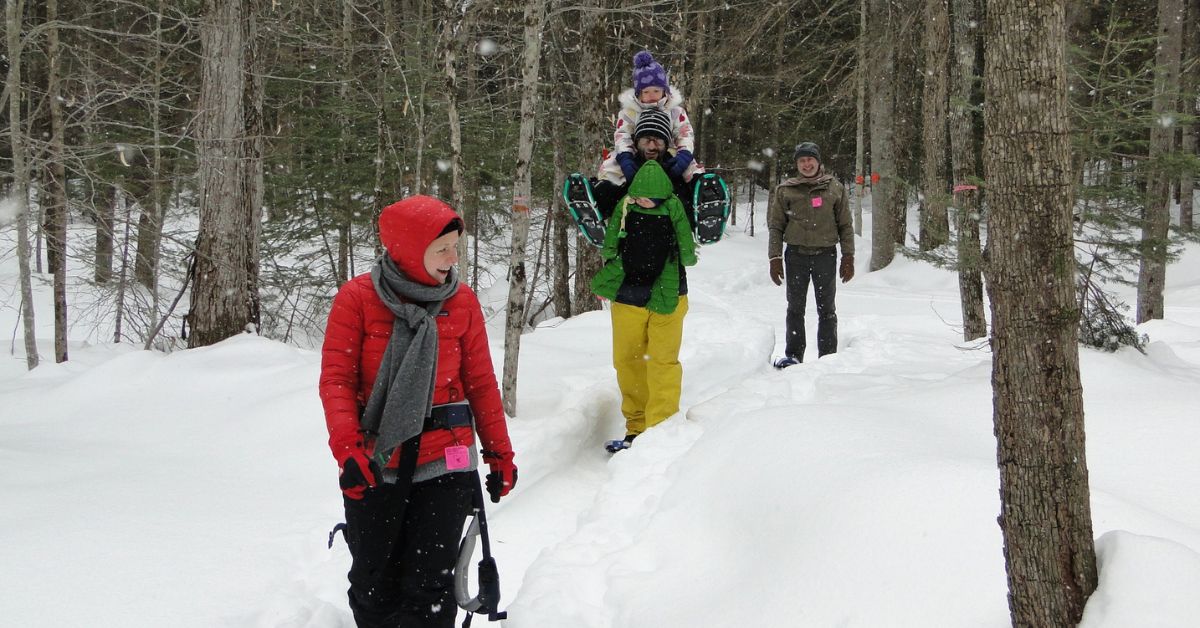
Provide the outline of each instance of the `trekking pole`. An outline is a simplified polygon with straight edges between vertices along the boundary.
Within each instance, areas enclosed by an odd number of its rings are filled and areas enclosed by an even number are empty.
[[[457,604],[469,613],[463,623],[463,628],[470,628],[474,613],[487,614],[489,621],[499,621],[507,618],[507,613],[498,610],[500,599],[500,591],[497,566],[491,552],[484,504],[482,484],[477,472],[473,501],[473,518],[460,545],[459,556],[455,571],[456,576],[455,595]],[[477,537],[481,538],[483,559],[478,563],[478,593],[472,598],[469,592],[469,570]]]

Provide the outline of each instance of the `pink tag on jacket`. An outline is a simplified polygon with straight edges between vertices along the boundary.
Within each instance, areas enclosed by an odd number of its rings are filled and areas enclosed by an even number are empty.
[[[811,200],[812,207],[817,208],[823,206],[823,201],[822,197],[813,197]]]
[[[447,470],[453,471],[466,468],[469,464],[469,452],[467,447],[462,445],[457,445],[445,448],[445,458]]]

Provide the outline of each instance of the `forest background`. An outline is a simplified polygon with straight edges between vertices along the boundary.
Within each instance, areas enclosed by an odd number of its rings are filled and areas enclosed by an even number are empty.
[[[791,169],[791,145],[806,139],[820,144],[826,167],[854,188],[896,221],[877,220],[871,269],[885,267],[895,250],[978,273],[979,227],[986,233],[987,209],[983,167],[982,77],[987,7],[976,0],[852,0],[828,2],[523,2],[211,1],[206,2],[30,0],[6,3],[3,122],[10,139],[0,146],[0,171],[8,192],[4,224],[27,222],[19,254],[34,273],[56,274],[64,257],[89,270],[88,294],[75,296],[84,313],[68,308],[63,274],[54,316],[59,326],[89,324],[97,310],[118,312],[116,329],[95,330],[100,336],[165,348],[204,344],[232,332],[182,319],[203,295],[187,294],[189,274],[238,263],[248,268],[232,275],[245,305],[233,330],[251,322],[266,336],[310,345],[319,336],[332,289],[364,269],[375,253],[374,218],[384,205],[408,194],[433,193],[461,208],[472,236],[461,273],[477,289],[505,278],[487,275],[505,256],[521,267],[524,323],[596,308],[586,284],[598,261],[591,249],[580,247],[559,206],[558,189],[567,171],[593,172],[608,143],[617,94],[629,87],[632,53],[649,48],[668,69],[697,129],[697,158],[727,179],[735,196],[770,188]],[[1077,246],[1090,290],[1103,280],[1139,282],[1146,259],[1170,262],[1170,241],[1192,233],[1192,194],[1196,160],[1197,9],[1195,0],[1070,3],[1066,15]],[[232,158],[202,138],[215,102],[238,104],[231,120],[246,144]],[[205,207],[243,224],[235,247],[197,238]],[[963,288],[968,337],[983,336],[982,285]],[[241,188],[203,187],[222,157],[244,166]],[[96,230],[85,250],[66,248],[67,226]],[[921,233],[904,233],[900,218],[911,203],[921,208]],[[1171,231],[1151,223],[1168,210],[1167,193],[1181,204]],[[513,225],[525,218],[533,225],[533,239],[512,245]],[[1161,317],[1161,309],[1138,303],[1137,321]],[[204,84],[206,66],[235,69]],[[522,139],[522,98],[533,119]],[[18,211],[17,190],[24,188],[30,213]],[[187,339],[187,323],[201,324],[201,339]],[[1176,31],[1162,31],[1165,15],[1178,16]],[[56,358],[66,359],[65,333],[59,333]],[[529,152],[527,174],[520,173],[522,144]],[[204,42],[205,27],[227,38]]]

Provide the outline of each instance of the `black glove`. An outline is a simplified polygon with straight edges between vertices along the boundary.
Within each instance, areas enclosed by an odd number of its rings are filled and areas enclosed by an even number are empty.
[[[376,486],[380,475],[378,466],[367,458],[365,454],[359,450],[344,458],[340,464],[339,483],[341,490],[348,498],[356,500],[362,499],[366,488]]]
[[[486,479],[486,488],[493,503],[498,503],[501,497],[507,494],[515,485],[517,481],[517,468],[510,463],[506,465],[492,466],[493,471],[487,474]]]

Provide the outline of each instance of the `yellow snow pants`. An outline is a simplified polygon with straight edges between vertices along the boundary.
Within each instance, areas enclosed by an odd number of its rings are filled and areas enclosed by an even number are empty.
[[[646,308],[613,302],[611,309],[613,337],[613,362],[622,396],[621,410],[626,420],[627,434],[640,434],[678,412],[681,392],[682,366],[678,359],[682,339],[683,321],[688,309],[687,296],[681,296],[677,308],[669,315],[657,314]]]

